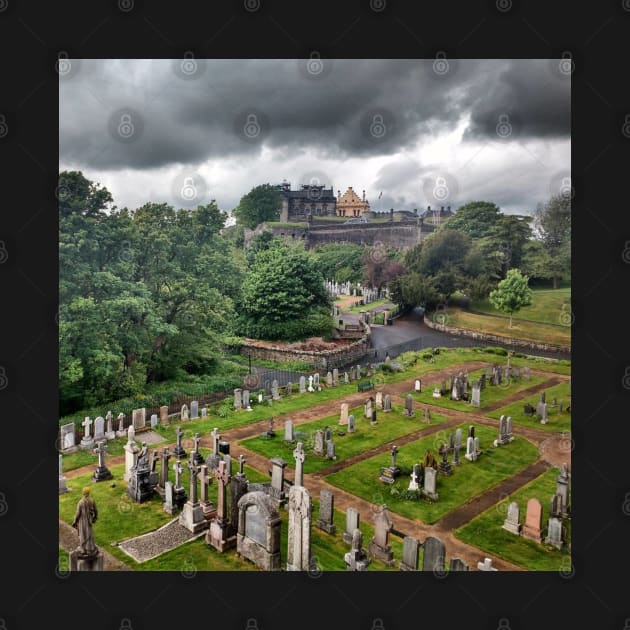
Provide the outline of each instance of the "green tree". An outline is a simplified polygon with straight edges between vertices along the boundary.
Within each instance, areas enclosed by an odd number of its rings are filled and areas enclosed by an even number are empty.
[[[233,209],[232,214],[236,219],[238,224],[253,229],[265,221],[277,221],[279,218],[279,211],[281,203],[281,195],[276,186],[267,183],[255,187],[248,193],[242,197],[237,207]]]
[[[444,227],[445,230],[453,229],[458,230],[473,238],[477,239],[490,235],[501,215],[499,207],[495,203],[484,201],[473,201],[458,208],[454,216],[450,218]]]
[[[331,243],[320,246],[313,251],[313,255],[317,263],[319,269],[325,279],[340,282],[360,282],[362,278],[362,256],[364,252],[364,247],[360,245],[351,243]]]
[[[327,336],[332,330],[331,303],[325,288],[324,280],[312,256],[299,244],[288,243],[281,239],[275,239],[267,249],[259,251],[243,283],[240,307],[240,332],[246,336],[261,339],[293,341],[313,336]]]
[[[543,243],[549,255],[550,271],[554,289],[557,288],[560,278],[570,275],[571,255],[571,198],[567,195],[560,194],[551,198],[548,202],[539,205],[534,214],[534,228],[536,237]]]
[[[509,328],[512,328],[512,317],[514,313],[519,311],[522,307],[530,305],[532,292],[528,285],[528,277],[522,275],[519,269],[513,268],[508,271],[505,279],[500,282],[495,290],[491,291],[489,295],[490,302],[497,310],[509,314]]]
[[[390,283],[390,289],[393,301],[403,308],[421,306],[427,310],[431,310],[443,301],[442,297],[436,288],[432,276],[423,276],[416,272],[401,275]]]

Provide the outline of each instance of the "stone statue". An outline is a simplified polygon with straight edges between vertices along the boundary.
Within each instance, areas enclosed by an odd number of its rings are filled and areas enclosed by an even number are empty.
[[[138,454],[137,463],[138,468],[144,468],[149,466],[149,456],[148,447],[146,442],[142,442],[142,447]]]
[[[90,491],[87,487],[83,489],[83,497],[79,500],[72,526],[78,531],[79,539],[79,551],[81,556],[92,556],[96,555],[98,551],[94,541],[92,526],[97,519],[98,513],[95,501],[89,497]]]
[[[352,541],[352,545],[351,547],[353,551],[360,552],[362,547],[362,533],[360,529],[357,528],[353,530]]]

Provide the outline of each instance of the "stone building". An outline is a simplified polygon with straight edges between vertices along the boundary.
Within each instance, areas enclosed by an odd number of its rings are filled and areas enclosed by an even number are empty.
[[[362,199],[357,195],[351,186],[350,186],[342,196],[338,189],[338,194],[336,208],[336,212],[337,216],[348,217],[358,217],[362,216],[366,213],[370,212],[369,202],[365,199],[365,190],[363,190]]]
[[[308,216],[314,217],[321,216],[335,216],[337,200],[332,189],[316,183],[302,184],[300,190],[292,190],[289,182],[283,181],[279,188],[281,196],[280,222],[303,222],[308,220]]]
[[[451,206],[444,207],[444,206],[432,208],[431,206],[428,206],[426,211],[419,214],[420,218],[426,223],[438,226],[456,214],[451,210]]]

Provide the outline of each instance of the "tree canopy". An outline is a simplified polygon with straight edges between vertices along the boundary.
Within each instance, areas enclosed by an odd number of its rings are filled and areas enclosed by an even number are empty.
[[[279,210],[281,202],[281,196],[277,186],[268,183],[256,186],[248,193],[242,197],[237,207],[233,209],[232,214],[236,219],[238,224],[253,229],[265,221],[277,221],[279,218]]]
[[[528,285],[528,277],[521,274],[520,270],[513,268],[508,271],[505,279],[499,282],[497,288],[489,293],[489,299],[492,305],[499,311],[509,314],[509,327],[512,328],[512,317],[514,313],[519,311],[523,306],[527,306],[531,304],[532,291]]]
[[[325,287],[325,281],[313,258],[300,243],[292,244],[280,239],[274,239],[267,248],[259,250],[250,266],[242,287],[242,296],[239,308],[239,331],[246,336],[261,339],[292,341],[312,336],[328,336],[332,331],[331,303]]]

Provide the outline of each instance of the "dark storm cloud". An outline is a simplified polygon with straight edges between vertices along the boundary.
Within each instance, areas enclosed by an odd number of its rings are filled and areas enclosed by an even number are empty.
[[[329,72],[318,78],[309,77],[297,60],[209,60],[197,78],[182,80],[170,60],[124,61],[83,60],[77,73],[60,84],[60,140],[61,162],[105,170],[154,168],[178,163],[193,164],[207,160],[247,154],[250,159],[260,155],[263,145],[284,150],[288,157],[304,150],[321,157],[391,155],[414,145],[422,136],[431,137],[453,129],[462,116],[470,115],[471,125],[466,137],[495,134],[494,113],[515,107],[528,135],[568,135],[568,82],[553,77],[544,62],[516,61],[459,61],[453,76],[438,77],[432,72],[432,61],[404,60],[333,60]],[[129,109],[139,123],[135,128],[137,134],[126,141],[116,134],[121,114]],[[244,132],[250,116],[258,126],[258,133],[252,137]]]
[[[470,124],[463,139],[477,139],[482,138],[497,139],[497,127],[503,119],[512,126],[513,139],[525,138],[568,137],[570,133],[570,77],[562,75],[551,60],[512,60],[497,74],[496,79],[483,81],[481,85],[473,88],[469,105],[471,113]]]

